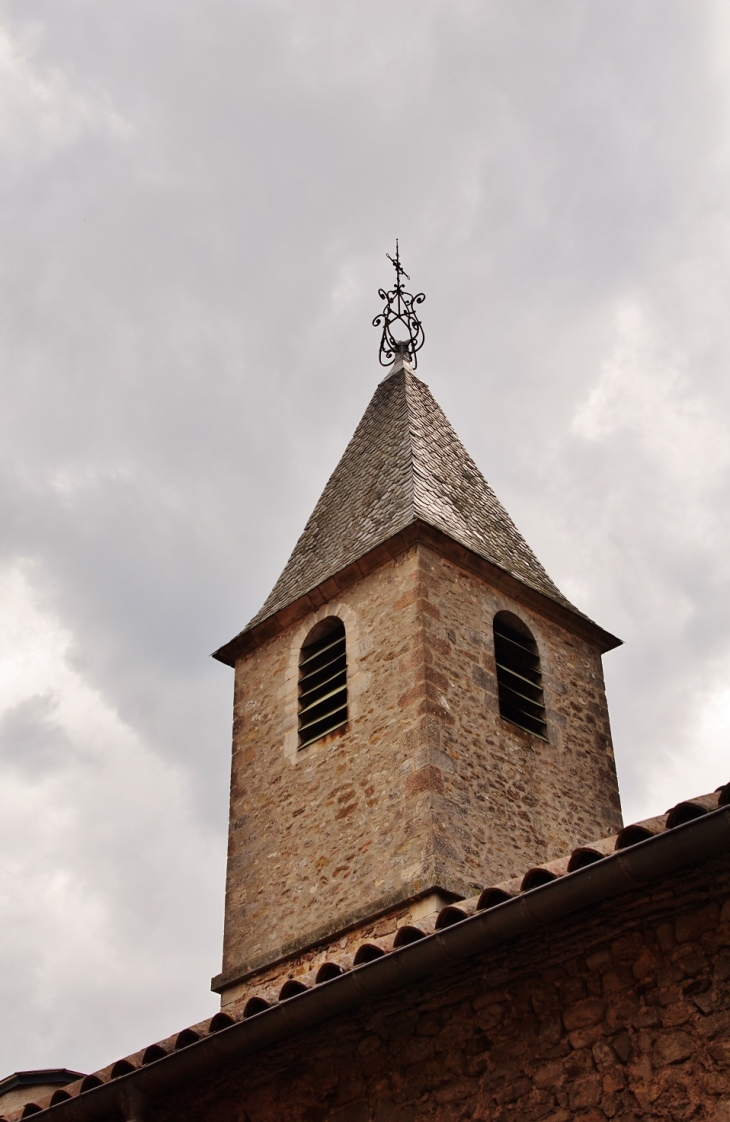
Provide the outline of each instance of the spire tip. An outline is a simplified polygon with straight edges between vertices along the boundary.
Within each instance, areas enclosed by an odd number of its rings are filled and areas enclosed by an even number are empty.
[[[403,281],[411,279],[403,268],[399,257],[399,242],[396,237],[396,257],[386,254],[387,259],[392,263],[396,273],[395,287],[391,290],[379,289],[377,294],[385,303],[384,309],[373,319],[373,326],[382,328],[382,332],[379,350],[379,361],[382,366],[388,366],[395,359],[408,360],[415,370],[417,363],[417,353],[422,347],[425,341],[424,329],[415,309],[425,301],[425,294],[421,292],[414,295],[406,290]],[[407,335],[406,339],[397,338],[393,333],[393,329],[398,323]]]

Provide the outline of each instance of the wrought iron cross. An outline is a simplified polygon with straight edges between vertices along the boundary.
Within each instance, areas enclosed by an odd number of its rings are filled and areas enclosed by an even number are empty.
[[[398,239],[396,239],[396,256],[386,255],[393,265],[396,273],[396,285],[393,290],[378,289],[378,295],[385,303],[384,309],[373,319],[373,326],[382,327],[382,332],[379,351],[379,361],[382,366],[389,366],[396,355],[408,357],[415,369],[417,365],[417,353],[423,346],[425,339],[424,329],[414,308],[425,301],[425,295],[421,292],[414,295],[405,289],[403,279],[411,280],[400,263]],[[404,339],[397,338],[393,332],[398,324],[408,337]]]

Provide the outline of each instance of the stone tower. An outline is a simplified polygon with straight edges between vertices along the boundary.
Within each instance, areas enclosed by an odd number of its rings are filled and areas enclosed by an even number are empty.
[[[214,656],[235,669],[232,778],[223,971],[212,983],[226,1003],[244,976],[396,907],[426,908],[473,893],[622,825],[600,655],[620,643],[570,604],[551,581],[468,454],[428,389],[402,354],[378,388],[269,598],[248,626]]]

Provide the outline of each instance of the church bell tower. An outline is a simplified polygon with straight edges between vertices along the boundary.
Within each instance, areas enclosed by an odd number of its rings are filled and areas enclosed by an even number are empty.
[[[620,642],[586,617],[555,586],[475,465],[415,368],[423,336],[416,310],[424,296],[409,294],[397,253],[395,289],[383,292],[381,360],[389,366],[266,603],[245,629],[214,655],[235,670],[232,773],[223,968],[213,984],[226,1003],[255,972],[395,908],[426,908],[465,897],[622,826],[601,656]]]

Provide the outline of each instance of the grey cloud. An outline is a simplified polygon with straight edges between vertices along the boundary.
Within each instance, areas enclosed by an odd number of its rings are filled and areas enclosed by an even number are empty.
[[[58,921],[45,973],[33,966],[49,939],[26,938],[39,916],[26,910],[5,945],[11,1063],[96,1065],[202,1015],[218,957],[225,822],[231,679],[207,654],[241,628],[266,596],[380,377],[372,319],[396,234],[415,285],[425,290],[427,343],[419,370],[550,574],[586,610],[628,640],[606,660],[618,759],[627,805],[648,814],[660,810],[657,771],[672,752],[696,755],[695,722],[729,670],[727,467],[696,469],[708,429],[692,418],[704,408],[726,435],[728,416],[727,74],[717,60],[725,26],[720,4],[688,5],[678,0],[585,0],[331,4],[183,0],[57,1],[51,9],[4,0],[0,23],[15,49],[0,151],[0,353],[4,389],[0,419],[0,563],[28,572],[40,610],[68,630],[70,668],[145,751],[130,764],[141,794],[114,809],[119,770],[93,785],[75,756],[70,812],[58,867],[99,920],[96,957],[82,986],[69,985],[82,935]],[[657,336],[648,400],[670,402],[656,426],[667,450],[648,445],[644,405],[629,402],[623,421],[610,394],[597,409],[610,433],[589,437],[575,423],[617,353],[619,309],[633,303]],[[5,718],[50,767],[69,749],[39,700],[21,699]],[[160,808],[144,803],[144,768],[156,768]],[[673,362],[687,383],[675,391],[661,377]]]
[[[63,731],[54,723],[53,716],[56,703],[52,693],[33,696],[5,711],[0,720],[0,765],[9,766],[20,769],[35,780],[41,781],[46,771],[63,765],[64,758],[72,747]]]

